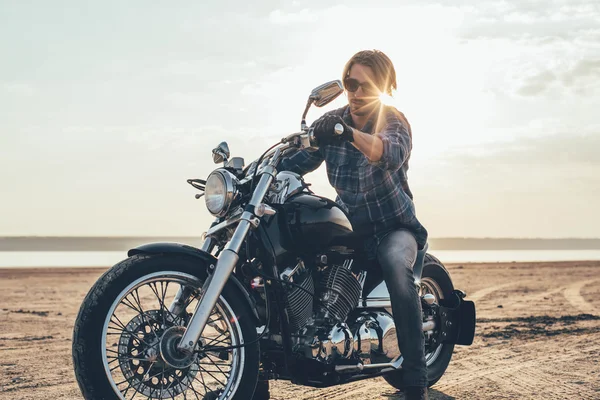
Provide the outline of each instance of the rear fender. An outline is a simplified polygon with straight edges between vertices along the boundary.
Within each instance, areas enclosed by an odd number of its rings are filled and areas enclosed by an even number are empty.
[[[213,255],[195,247],[179,243],[163,242],[158,243],[153,243],[145,244],[129,250],[127,254],[129,257],[140,254],[178,254],[185,255],[197,258],[201,262],[198,267],[207,268],[212,265],[216,267],[217,259]],[[228,282],[234,290],[248,302],[252,312],[256,326],[262,326],[264,323],[259,316],[257,309],[255,300],[250,295],[248,291],[235,275],[231,274],[229,278]],[[206,271],[209,275],[211,271]]]

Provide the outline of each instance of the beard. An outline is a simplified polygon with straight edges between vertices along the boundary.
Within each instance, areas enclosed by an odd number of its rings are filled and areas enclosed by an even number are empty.
[[[372,99],[364,99],[359,100],[355,99],[350,101],[350,109],[351,113],[355,115],[360,117],[369,116],[376,112],[380,106],[380,102],[378,98]]]

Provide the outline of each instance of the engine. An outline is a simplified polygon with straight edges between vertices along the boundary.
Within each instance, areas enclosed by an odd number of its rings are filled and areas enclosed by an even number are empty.
[[[320,286],[321,290],[319,298],[319,307],[325,318],[331,319],[335,321],[344,321],[349,313],[355,308],[358,303],[362,289],[360,284],[354,276],[349,268],[344,266],[332,265],[327,268],[321,273],[320,282]]]
[[[314,270],[306,268],[301,261],[295,268],[288,268],[281,274],[281,278],[302,287],[302,289],[292,285],[287,294],[286,307],[290,326],[296,346],[294,350],[306,357],[329,363],[339,359],[360,359],[362,363],[379,362],[389,362],[400,354],[397,345],[395,325],[391,316],[383,311],[361,313],[350,321],[345,320],[358,304],[363,286],[351,271],[352,260],[345,260],[344,262],[322,265]],[[315,293],[314,297],[308,293]]]

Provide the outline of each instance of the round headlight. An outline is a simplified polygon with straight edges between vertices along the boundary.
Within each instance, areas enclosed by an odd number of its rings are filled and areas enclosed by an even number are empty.
[[[227,171],[216,170],[210,174],[206,182],[205,189],[205,200],[208,211],[215,216],[224,216],[228,211],[234,197],[235,189],[232,177]]]

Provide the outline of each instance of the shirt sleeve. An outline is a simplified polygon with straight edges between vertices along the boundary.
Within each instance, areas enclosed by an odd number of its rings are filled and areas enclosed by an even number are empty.
[[[408,160],[412,147],[412,141],[410,127],[406,119],[401,112],[394,109],[390,109],[386,111],[385,122],[382,130],[375,134],[383,141],[383,153],[381,159],[377,161],[372,161],[371,164],[375,165],[382,169],[387,170],[395,171],[401,168],[404,163]]]
[[[303,175],[313,171],[319,167],[324,160],[324,156],[322,148],[315,150],[302,149],[290,157],[283,160],[282,161],[277,168],[278,171],[291,171]]]

